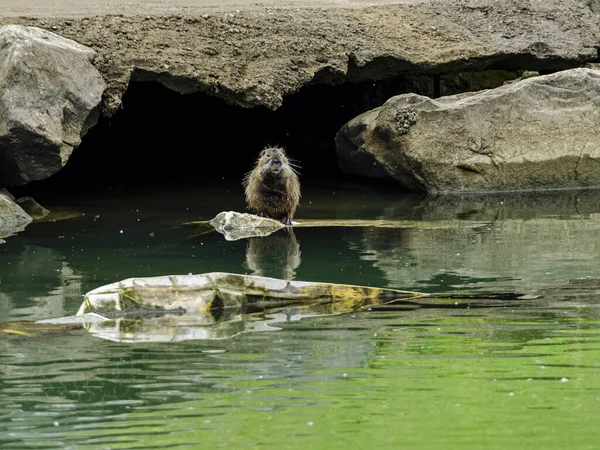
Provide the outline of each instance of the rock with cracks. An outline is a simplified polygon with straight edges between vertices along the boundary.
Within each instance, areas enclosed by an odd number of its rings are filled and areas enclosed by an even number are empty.
[[[0,183],[6,185],[23,185],[31,181],[46,178],[59,171],[66,163],[74,148],[78,146],[82,135],[95,124],[99,115],[99,107],[105,87],[104,79],[91,63],[95,53],[92,49],[39,28],[11,25],[0,28]]]
[[[423,96],[408,94],[393,97],[381,107],[362,114],[345,125],[335,137],[341,168],[350,173],[375,177],[390,177],[410,189],[431,192],[465,192],[580,188],[600,186],[600,142],[596,134],[600,126],[600,71],[588,69],[574,69],[545,76],[532,78],[491,90],[432,99]]]

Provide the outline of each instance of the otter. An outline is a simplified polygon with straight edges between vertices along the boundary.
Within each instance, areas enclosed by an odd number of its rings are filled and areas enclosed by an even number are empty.
[[[293,164],[288,159],[283,148],[267,146],[261,151],[253,169],[245,176],[243,183],[247,205],[250,210],[256,212],[259,216],[273,218],[279,220],[287,226],[292,226],[292,219],[298,206],[301,195],[299,178]]]

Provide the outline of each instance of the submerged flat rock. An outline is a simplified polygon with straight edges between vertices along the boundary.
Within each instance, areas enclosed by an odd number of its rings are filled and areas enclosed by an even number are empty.
[[[413,228],[426,229],[441,229],[450,228],[454,226],[444,222],[433,222],[421,221],[399,220],[375,219],[307,219],[299,222],[294,226],[306,228],[317,227],[365,227],[386,228],[409,229]]]
[[[84,320],[84,327],[93,334],[105,339],[124,342],[157,341],[172,341],[192,339],[219,339],[250,331],[263,331],[276,329],[271,323],[295,320],[305,317],[346,313],[366,306],[404,298],[411,299],[427,296],[417,292],[349,285],[316,282],[288,281],[272,278],[216,272],[197,275],[178,275],[147,278],[133,278],[110,284],[88,292],[77,314],[82,317],[90,317],[95,320]],[[75,318],[67,318],[57,322],[46,323],[79,323]],[[99,316],[107,320],[98,320]]]
[[[131,278],[95,289],[87,293],[78,314],[83,314],[91,312],[118,315],[122,312],[138,311],[142,314],[150,313],[157,314],[162,313],[167,314],[172,311],[196,314],[211,314],[211,308],[225,309],[232,308],[242,311],[278,307],[291,304],[331,303],[339,300],[358,299],[369,299],[375,302],[400,298],[405,298],[425,295],[416,292],[339,284],[282,280],[273,278],[216,272],[196,275],[179,275],[144,278]]]
[[[194,235],[200,235],[215,231],[223,234],[226,240],[231,241],[248,238],[268,236],[283,228],[288,228],[279,221],[246,213],[240,213],[232,211],[218,213],[211,221],[199,221],[183,223],[187,227],[192,227],[198,232]],[[316,227],[364,227],[410,229],[414,228],[423,229],[443,229],[456,227],[456,224],[451,224],[447,221],[436,222],[400,220],[374,219],[304,219],[293,222],[293,226],[305,228]],[[476,226],[481,224],[472,222],[465,222],[466,226]]]
[[[96,337],[119,342],[173,342],[187,340],[226,339],[241,333],[279,330],[280,324],[306,318],[342,314],[360,311],[392,311],[402,314],[411,312],[406,318],[425,317],[432,319],[448,317],[448,309],[458,314],[465,309],[480,309],[483,314],[493,308],[537,308],[541,311],[561,311],[565,308],[582,307],[594,307],[600,288],[599,279],[594,277],[579,278],[562,285],[556,284],[531,292],[480,292],[477,287],[473,292],[454,291],[445,293],[425,294],[408,291],[326,283],[292,282],[276,279],[224,273],[209,273],[201,275],[170,276],[124,280],[90,291],[77,315],[29,322],[0,322],[0,339],[21,339],[66,334],[83,328]],[[78,340],[82,335],[72,336]]]

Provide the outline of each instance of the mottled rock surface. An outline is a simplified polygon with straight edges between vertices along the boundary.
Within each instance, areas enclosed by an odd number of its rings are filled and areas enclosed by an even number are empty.
[[[274,110],[281,105],[284,97],[311,83],[333,84],[347,81],[376,80],[406,73],[433,75],[502,68],[506,69],[553,70],[569,68],[597,60],[600,43],[599,7],[597,0],[555,0],[524,2],[517,0],[485,0],[323,1],[297,1],[292,3],[281,0],[265,3],[246,1],[200,1],[122,2],[114,1],[85,3],[66,0],[53,2],[8,0],[0,8],[0,23],[17,23],[44,27],[86,45],[99,52],[96,64],[108,82],[104,105],[106,115],[116,112],[130,80],[155,80],[180,93],[203,92],[242,106],[265,106]]]
[[[105,88],[105,83],[101,75],[91,63],[95,54],[93,50],[75,42],[39,28],[8,25],[0,28],[0,185],[23,185],[31,181],[47,178],[61,169],[66,163],[73,150],[80,143],[81,137],[97,121],[101,99]]]
[[[582,188],[600,186],[600,142],[596,136],[600,125],[600,71],[582,68],[564,71],[545,76],[531,78],[490,90],[432,99],[414,94],[394,96],[381,107],[363,114],[346,124],[337,135],[336,142],[341,167],[347,172],[374,177],[390,177],[409,189],[430,192],[464,192]]]

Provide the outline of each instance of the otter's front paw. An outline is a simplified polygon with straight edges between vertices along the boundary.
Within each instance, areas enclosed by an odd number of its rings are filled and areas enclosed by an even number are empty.
[[[292,221],[289,217],[285,217],[281,219],[281,221],[284,225],[288,226],[292,226],[293,225]]]

